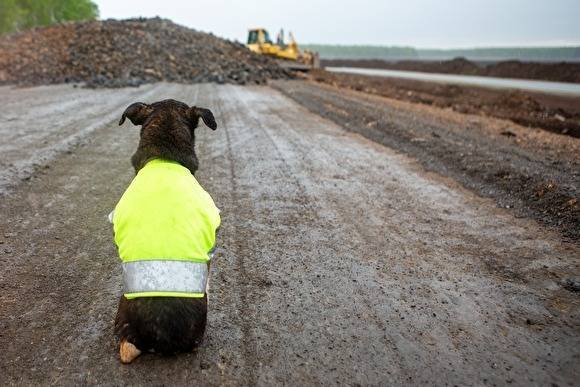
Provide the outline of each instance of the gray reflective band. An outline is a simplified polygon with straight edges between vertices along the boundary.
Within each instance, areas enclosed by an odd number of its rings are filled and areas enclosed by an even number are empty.
[[[205,293],[208,274],[208,268],[207,263],[184,261],[158,260],[145,260],[143,261],[127,262],[123,264],[123,271],[124,293],[163,292],[196,293]]]

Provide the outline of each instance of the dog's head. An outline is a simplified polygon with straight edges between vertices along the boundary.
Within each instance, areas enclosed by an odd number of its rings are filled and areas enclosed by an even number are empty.
[[[198,161],[194,151],[195,141],[194,130],[198,127],[200,117],[205,124],[214,131],[217,127],[213,113],[208,109],[188,105],[178,101],[170,99],[148,104],[137,102],[127,107],[118,124],[123,125],[127,117],[134,125],[142,126],[138,148],[131,160],[136,173],[149,161],[155,158],[160,158],[177,162],[189,169],[193,175],[198,168]]]

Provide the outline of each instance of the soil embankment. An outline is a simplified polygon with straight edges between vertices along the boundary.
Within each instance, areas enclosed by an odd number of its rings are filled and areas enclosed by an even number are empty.
[[[465,75],[487,76],[491,77],[542,80],[560,82],[580,83],[580,63],[571,63],[565,62],[555,63],[523,62],[515,60],[486,64],[482,64],[470,61],[464,58],[458,58],[448,61],[419,61],[407,60],[394,62],[372,59],[351,60],[347,59],[325,59],[321,61],[321,66],[338,67],[349,67],[372,68],[435,73]]]

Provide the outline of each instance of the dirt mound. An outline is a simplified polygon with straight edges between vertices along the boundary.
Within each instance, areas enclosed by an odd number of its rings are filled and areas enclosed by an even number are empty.
[[[381,60],[355,60],[329,59],[321,61],[322,66],[329,66],[373,68],[434,73],[487,76],[505,78],[543,80],[561,82],[580,83],[580,63],[546,63],[511,61],[505,61],[486,65],[473,62],[463,58],[457,58],[447,61],[422,61],[412,60],[393,62]]]
[[[24,84],[29,85],[84,82],[91,87],[109,87],[132,86],[159,81],[190,83],[210,82],[243,84],[250,83],[262,84],[269,79],[290,78],[291,74],[277,65],[273,60],[252,53],[242,45],[178,25],[168,20],[155,18],[147,19],[114,20],[72,23],[36,29],[0,38],[0,84]]]
[[[536,63],[534,62],[526,63],[518,61],[506,61],[486,66],[484,75],[503,78],[521,78],[541,80],[547,80],[563,82],[580,83],[580,64],[576,63]]]
[[[475,75],[479,73],[481,69],[474,63],[469,61],[464,58],[456,58],[449,61],[433,62],[411,61],[401,61],[393,64],[393,68],[400,70],[441,73],[446,74],[456,74]]]

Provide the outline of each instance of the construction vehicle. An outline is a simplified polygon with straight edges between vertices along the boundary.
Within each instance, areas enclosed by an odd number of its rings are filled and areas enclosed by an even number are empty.
[[[298,46],[291,31],[289,34],[289,43],[284,43],[284,32],[282,28],[277,36],[276,43],[272,42],[267,30],[263,28],[255,28],[249,30],[247,43],[247,47],[252,51],[256,53],[273,57],[277,59],[282,66],[292,69],[306,71],[310,69],[319,67],[319,60],[318,53],[308,50],[301,51]]]

